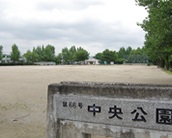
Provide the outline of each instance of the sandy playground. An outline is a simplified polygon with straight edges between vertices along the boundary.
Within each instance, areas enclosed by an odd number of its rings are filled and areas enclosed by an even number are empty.
[[[98,65],[100,66],[26,66],[4,67],[0,67],[0,138],[46,138],[46,118],[47,96],[47,88],[48,84],[53,83],[58,83],[62,81],[90,81],[107,82],[130,83],[142,83],[165,84],[172,84],[172,77],[164,72],[160,69],[155,66],[122,65],[104,66]]]

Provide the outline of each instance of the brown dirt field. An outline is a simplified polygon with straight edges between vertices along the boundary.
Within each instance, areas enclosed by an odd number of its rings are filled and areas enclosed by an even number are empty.
[[[172,84],[172,76],[165,73],[160,69],[155,66],[121,65],[115,65],[111,66],[26,66],[4,67],[0,67],[0,138],[46,138],[46,118],[47,96],[47,86],[51,83],[58,83],[62,81],[88,81],[107,82],[130,83],[141,83],[164,84]]]

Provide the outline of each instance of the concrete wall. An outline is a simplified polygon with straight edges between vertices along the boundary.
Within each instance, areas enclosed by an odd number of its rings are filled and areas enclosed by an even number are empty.
[[[60,126],[61,124],[60,131],[60,138],[87,138],[83,136],[85,135],[86,133],[87,137],[94,138],[172,138],[172,133],[168,132],[158,131],[142,129],[132,128],[121,127],[105,125],[96,124],[79,122],[75,121],[76,122],[64,120],[66,121],[61,121]]]
[[[157,117],[156,113],[157,109],[164,109],[163,111],[167,110],[170,115],[167,116],[172,118],[172,114],[170,114],[172,109],[172,85],[157,85],[125,84],[114,84],[85,82],[81,83],[73,82],[63,82],[59,84],[53,84],[49,85],[48,92],[48,99],[47,122],[47,138],[113,138],[172,138],[172,125],[171,121],[160,122],[156,121]],[[110,121],[108,111],[104,110],[112,106],[110,105],[114,104],[120,107],[121,105],[122,114],[117,114],[123,119],[115,117]],[[139,116],[138,119],[133,121],[132,115],[134,115],[127,111],[130,111],[138,106],[143,108],[147,114],[142,114],[146,116],[144,116],[146,121],[142,119],[143,116]],[[101,106],[101,113],[97,112],[94,114],[92,110],[88,111],[88,105],[92,105],[95,104]],[[77,103],[82,103],[83,107],[76,105],[80,105]],[[119,107],[116,111],[119,113]]]

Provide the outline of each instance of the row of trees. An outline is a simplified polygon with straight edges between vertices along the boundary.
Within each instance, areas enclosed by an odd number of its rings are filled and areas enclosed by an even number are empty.
[[[148,56],[147,56],[144,48],[142,48],[132,49],[130,46],[126,48],[123,47],[121,48],[120,49],[118,52],[114,51],[111,51],[107,49],[105,50],[101,53],[97,53],[94,57],[100,60],[103,65],[105,61],[108,64],[110,64],[110,62],[119,63],[117,64],[126,63],[148,63]]]
[[[61,53],[59,53],[57,57],[57,61],[60,65],[60,63],[65,64],[74,64],[76,62],[80,62],[84,61],[89,58],[89,54],[88,51],[87,51],[81,47],[77,48],[74,46],[70,47],[72,48],[68,48],[66,47],[62,49]]]
[[[4,46],[0,45],[0,60],[2,60],[3,56],[3,47]]]
[[[61,53],[59,53],[56,57],[55,52],[55,47],[51,45],[43,46],[45,45],[41,46],[33,47],[33,49],[31,50],[29,50],[22,56],[26,58],[27,63],[31,64],[35,62],[43,62],[41,61],[48,62],[55,62],[58,64],[74,64],[74,62],[80,62],[85,60],[89,58],[89,54],[86,50],[81,47],[77,48],[78,47],[73,46],[70,48],[69,49],[66,47],[62,49]],[[12,46],[12,51],[10,55],[11,60],[15,63],[18,63],[20,58],[21,57],[20,52],[17,45],[15,44],[13,45]],[[3,56],[3,46],[0,46],[0,61],[2,60]]]
[[[20,56],[20,52],[17,45],[15,44],[13,44],[12,47],[12,51],[10,55],[11,60],[15,63],[19,61]],[[4,46],[0,45],[0,62],[2,60],[3,56],[3,47]]]
[[[145,43],[144,43],[146,51],[148,55],[152,61],[157,63],[160,66],[164,68],[165,66],[167,70],[168,69],[170,68],[170,63],[172,60],[172,1],[170,0],[136,0],[136,3],[140,6],[144,6],[148,13],[148,16],[140,25],[146,33],[145,39]]]
[[[66,47],[62,49],[60,53],[56,56],[55,53],[55,47],[51,45],[43,46],[45,45],[41,46],[33,47],[32,51],[30,50],[29,50],[23,55],[26,59],[27,63],[31,64],[35,62],[42,62],[40,61],[49,62],[55,62],[58,64],[73,64],[82,62],[89,58],[89,54],[87,50],[86,50],[81,47],[76,48],[78,47],[73,46],[69,48]],[[94,57],[94,58],[99,59],[101,64],[110,64],[110,62],[113,62],[118,64],[127,63],[147,63],[148,61],[148,56],[146,55],[145,48],[141,48],[133,49],[131,47],[127,47],[127,48],[122,47],[118,52],[107,49],[100,53],[97,53]],[[17,45],[15,43],[12,47],[12,51],[10,56],[12,61],[14,62],[18,62],[20,57],[20,52]],[[3,48],[4,47],[0,46],[0,61],[2,58],[2,52]]]
[[[24,56],[27,60],[28,63],[31,63],[44,61],[48,62],[52,61],[57,63],[58,64],[73,64],[75,62],[83,61],[89,58],[89,53],[81,47],[77,48],[74,46],[73,46],[70,48],[69,49],[66,47],[62,49],[61,53],[59,53],[56,57],[55,52],[55,47],[51,45],[47,45],[46,47],[44,46],[41,47],[39,46],[35,48],[35,46],[32,51],[28,50],[24,55]]]
[[[31,63],[43,61],[49,62],[50,61],[55,61],[55,47],[51,45],[44,46],[43,44],[43,46],[39,46],[35,48],[34,46],[31,52],[29,49],[24,55],[23,55],[26,59],[28,63]]]

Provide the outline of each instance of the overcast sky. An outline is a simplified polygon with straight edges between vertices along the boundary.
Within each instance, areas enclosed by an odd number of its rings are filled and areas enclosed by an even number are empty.
[[[3,45],[4,53],[10,53],[12,44],[17,44],[21,52],[24,53],[29,49],[33,50],[32,49],[33,47],[50,44],[56,47],[56,53],[60,52],[62,48],[69,47],[74,45],[77,47],[81,46],[85,49],[92,55],[96,53],[101,52],[106,49],[114,50],[118,51],[120,47],[126,47],[130,46],[134,48],[141,47],[143,46],[145,32],[137,25],[137,21],[141,23],[143,19],[147,16],[147,12],[141,7],[135,5],[135,0],[0,0],[0,45]]]

